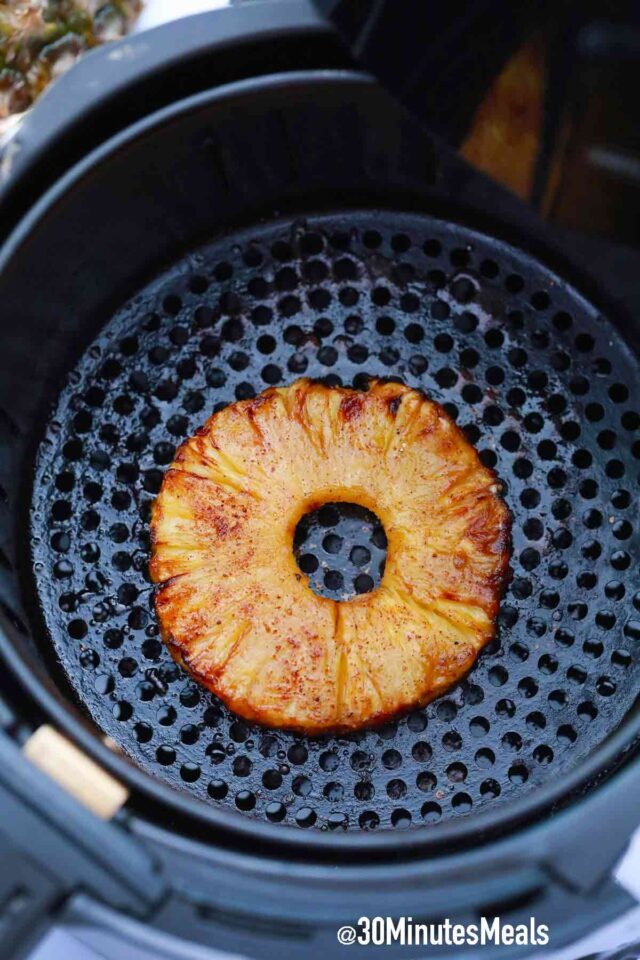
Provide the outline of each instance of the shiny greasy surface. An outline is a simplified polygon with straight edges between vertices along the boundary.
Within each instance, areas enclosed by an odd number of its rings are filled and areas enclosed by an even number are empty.
[[[269,389],[254,399],[239,402],[212,416],[198,433],[183,444],[166,475],[152,513],[152,580],[161,584],[155,600],[163,636],[178,662],[246,720],[313,733],[360,728],[432,699],[466,673],[481,648],[491,639],[508,561],[509,516],[493,472],[482,465],[476,452],[440,406],[401,384],[375,382],[367,392],[333,388],[301,379],[289,387]],[[325,502],[357,502],[379,515],[389,540],[385,577],[376,591],[343,603],[315,595],[296,563],[291,544],[299,518]]]

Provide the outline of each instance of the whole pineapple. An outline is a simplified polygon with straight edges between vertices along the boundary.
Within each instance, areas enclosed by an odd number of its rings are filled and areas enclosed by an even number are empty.
[[[0,4],[0,135],[13,118],[26,110],[49,83],[71,66],[82,52],[101,43],[121,37],[142,8],[142,0],[10,0]]]

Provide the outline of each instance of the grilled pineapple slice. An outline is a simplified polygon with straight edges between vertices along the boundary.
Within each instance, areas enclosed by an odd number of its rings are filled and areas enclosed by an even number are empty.
[[[309,733],[357,729],[433,699],[463,675],[491,636],[507,572],[510,519],[493,475],[441,407],[405,385],[375,381],[367,393],[299,380],[288,387],[269,389],[255,399],[235,403],[214,416],[180,448],[153,507],[151,576],[158,585],[156,606],[163,637],[177,661],[237,713],[249,720]],[[291,546],[299,518],[327,502],[354,502],[377,513],[387,533],[388,553],[384,576],[377,590],[340,603],[314,594],[297,566]]]

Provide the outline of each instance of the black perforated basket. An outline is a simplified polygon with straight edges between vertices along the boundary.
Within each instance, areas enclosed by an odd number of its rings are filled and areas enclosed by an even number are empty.
[[[0,257],[2,460],[2,655],[41,716],[46,716],[131,788],[126,828],[152,848],[188,901],[223,913],[235,907],[313,928],[319,950],[339,918],[382,910],[436,916],[447,910],[550,910],[599,886],[635,823],[640,601],[637,490],[640,468],[638,359],[625,338],[624,316],[526,212],[423,133],[370,79],[338,66],[342,56],[305,6],[282,4],[277,25],[250,6],[246,64],[256,75],[198,92],[205,53],[189,53],[190,72],[174,72],[187,97],[163,106],[169,88],[156,81],[155,110],[83,154],[73,122],[59,135],[75,164],[54,178],[61,157],[36,130],[0,212],[14,227]],[[370,376],[397,377],[442,403],[500,478],[513,518],[513,579],[501,606],[499,634],[464,681],[432,704],[376,729],[342,737],[308,738],[249,725],[188,679],[160,642],[148,571],[149,509],[176,446],[219,407],[303,375],[364,389]],[[293,549],[318,590],[343,599],[374,586],[385,559],[385,538],[373,517],[328,506],[298,532]],[[206,915],[190,921],[179,911],[156,922],[206,941]],[[49,150],[52,185],[29,210],[24,202]],[[131,105],[151,89],[148,75],[128,84]],[[596,817],[604,840],[597,856],[585,847]],[[211,881],[189,888],[194,861]],[[105,69],[105,56],[79,69]],[[265,53],[276,32],[280,48]]]

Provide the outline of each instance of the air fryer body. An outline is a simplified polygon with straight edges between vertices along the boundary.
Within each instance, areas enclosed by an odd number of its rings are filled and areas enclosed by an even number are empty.
[[[33,905],[11,916],[5,955],[54,916],[107,955],[197,956],[212,950],[252,957],[337,955],[336,929],[364,915],[475,923],[482,916],[549,925],[556,948],[615,917],[633,903],[611,876],[636,824],[638,718],[634,713],[634,576],[639,550],[630,497],[637,453],[632,436],[640,405],[631,303],[636,254],[556,232],[422,129],[369,77],[355,69],[333,33],[305,2],[231,8],[150,32],[90,56],[44,98],[4,153],[0,220],[6,238],[0,255],[2,460],[2,611],[4,795],[16,817],[0,825],[6,852]],[[350,738],[307,741],[244,726],[172,668],[158,639],[147,569],[148,508],[166,463],[162,448],[198,426],[212,408],[302,374],[345,382],[371,374],[401,376],[447,402],[505,481],[516,521],[513,559],[515,592],[505,598],[499,639],[456,693],[386,728]],[[109,823],[98,820],[25,762],[18,749],[43,722],[59,731],[126,787],[128,801]],[[601,607],[614,591],[620,600],[610,627],[596,634]]]

